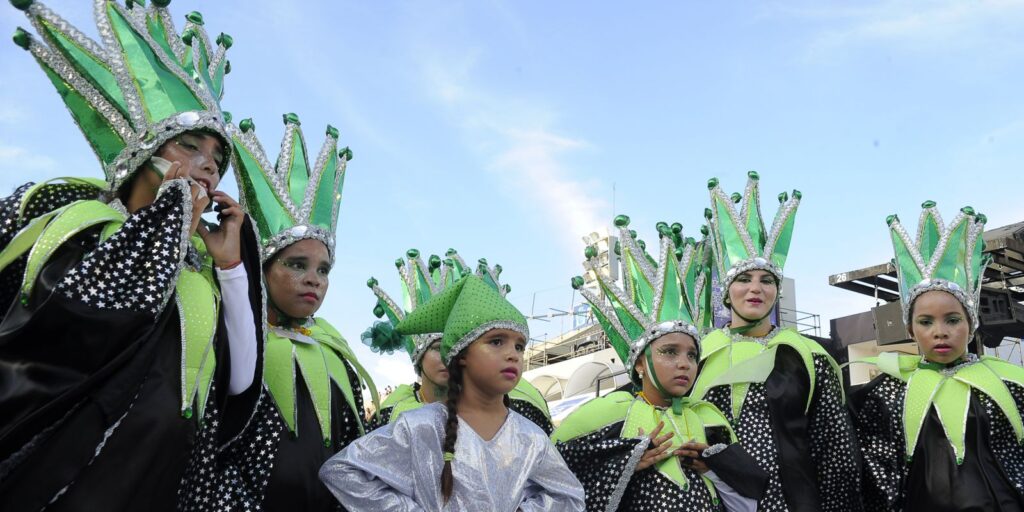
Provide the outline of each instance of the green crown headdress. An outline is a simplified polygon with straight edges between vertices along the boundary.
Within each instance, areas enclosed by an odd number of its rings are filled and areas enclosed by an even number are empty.
[[[455,249],[449,249],[443,258],[432,254],[425,263],[417,249],[411,249],[406,252],[407,259],[397,259],[395,263],[402,286],[402,301],[401,305],[380,288],[376,278],[372,277],[366,282],[378,299],[372,313],[378,318],[387,318],[387,322],[379,322],[364,333],[363,341],[375,351],[391,353],[400,347],[406,350],[418,373],[420,360],[431,344],[442,337],[442,332],[401,336],[390,332],[409,313],[465,276],[474,273]],[[511,287],[501,284],[499,279],[502,269],[500,265],[489,266],[486,259],[480,258],[475,274],[504,297]]]
[[[506,329],[516,331],[529,340],[529,330],[525,316],[503,297],[509,287],[495,288],[479,275],[466,275],[408,313],[395,328],[396,332],[403,335],[442,333],[440,352],[445,364],[449,365],[456,356],[488,331],[495,329]]]
[[[347,162],[353,158],[350,148],[337,149],[338,130],[328,124],[326,137],[314,165],[310,166],[305,142],[298,117],[294,113],[284,114],[285,132],[276,164],[271,165],[255,133],[255,126],[250,118],[228,127],[234,147],[235,168],[238,180],[241,203],[254,219],[260,236],[264,262],[283,248],[303,239],[317,239],[327,246],[332,262],[334,258],[335,233]]]
[[[705,216],[710,224],[711,240],[718,277],[726,291],[738,275],[751,270],[762,270],[772,273],[782,284],[783,268],[787,259],[792,237],[796,214],[802,195],[798,190],[794,190],[791,196],[784,192],[779,194],[778,199],[780,204],[770,229],[766,230],[761,211],[759,188],[759,175],[751,170],[744,194],[735,193],[728,196],[720,186],[717,178],[713,178],[708,182],[711,198],[711,208],[705,210]]]
[[[987,218],[970,207],[963,207],[948,227],[943,221],[933,201],[926,201],[922,206],[916,238],[912,239],[896,215],[890,215],[886,220],[889,226],[895,254],[894,262],[897,269],[904,323],[910,325],[909,311],[914,300],[921,294],[933,290],[941,290],[952,294],[965,308],[971,319],[971,333],[979,327],[978,304],[984,271],[991,257],[983,253],[984,241],[982,236]]]
[[[598,250],[592,245],[585,249],[585,270],[594,273],[600,292],[596,294],[584,287],[584,278],[578,275],[572,279],[572,286],[591,304],[592,310],[633,380],[639,382],[633,369],[636,362],[649,344],[660,336],[673,332],[681,332],[689,335],[699,342],[702,332],[708,328],[712,314],[706,268],[705,242],[683,237],[681,224],[657,223],[660,242],[660,248],[657,261],[646,252],[646,244],[628,227],[630,220],[626,215],[618,215],[613,222],[621,233],[615,250],[620,256],[622,287],[598,269]]]
[[[102,44],[95,42],[42,4],[31,0],[10,0],[14,6],[24,11],[42,40],[38,40],[22,28],[18,28],[13,39],[16,44],[31,52],[55,87],[101,163],[110,189],[116,191],[168,140],[185,131],[200,130],[214,133],[224,141],[226,157],[230,150],[219,103],[223,93],[223,81],[230,68],[224,52],[232,45],[232,38],[222,33],[212,45],[204,28],[201,13],[193,12],[186,16],[187,22],[181,36],[177,34],[166,7],[170,0],[154,0],[148,8],[142,2],[129,0],[122,6],[110,0],[95,0],[95,16]],[[225,172],[228,157],[219,171]]]
[[[399,258],[395,262],[402,288],[402,300],[401,305],[380,288],[377,278],[371,277],[366,283],[378,299],[372,311],[377,318],[386,317],[386,321],[375,324],[364,336],[363,341],[376,352],[392,353],[399,348],[405,348],[417,372],[420,372],[419,364],[426,351],[433,342],[441,338],[441,332],[403,336],[391,333],[394,327],[412,311],[463,277],[472,273],[470,269],[454,249],[449,249],[443,261],[438,255],[433,255],[425,262],[417,249],[409,249],[406,253],[406,259]]]

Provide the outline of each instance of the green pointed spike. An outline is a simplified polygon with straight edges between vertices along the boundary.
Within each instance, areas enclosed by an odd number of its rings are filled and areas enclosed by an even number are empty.
[[[939,242],[941,237],[941,228],[933,209],[935,205],[935,201],[927,201],[922,205],[925,209],[922,213],[922,217],[919,228],[917,245],[923,261],[930,261]]]
[[[969,217],[964,217],[951,227],[948,237],[948,241],[941,255],[932,277],[944,279],[957,284],[966,290],[969,289],[969,277],[965,273],[965,269],[962,262],[966,261],[968,248],[966,240]]]
[[[143,37],[137,33],[115,4],[108,3],[104,13],[122,53],[133,79],[135,88],[141,96],[143,108],[148,123],[154,123],[181,112],[206,109],[191,88],[164,66]]]
[[[694,324],[693,320],[683,301],[684,293],[676,259],[673,255],[664,259],[662,265],[664,266],[662,288],[662,296],[660,300],[660,311],[655,312],[656,318],[660,321],[681,320],[689,324]]]
[[[787,259],[792,239],[792,236],[795,224],[796,208],[788,208],[784,205],[779,210],[775,223],[782,226],[775,241],[774,246],[770,248],[772,262],[779,268],[783,268]],[[780,223],[779,216],[784,216]]]
[[[287,130],[291,131],[292,137],[290,147],[286,148],[286,153],[282,155],[277,168],[277,172],[285,174],[290,198],[295,205],[303,204],[310,176],[310,169],[307,156],[304,138],[297,119],[292,120],[286,115]]]
[[[326,160],[318,162],[323,167],[315,170],[316,179],[313,204],[310,213],[310,222],[328,231],[333,230],[334,211],[335,205],[341,200],[338,184],[344,169],[339,167],[339,161],[335,151],[337,143],[337,130],[328,126],[327,137],[320,152],[320,156],[326,156]]]

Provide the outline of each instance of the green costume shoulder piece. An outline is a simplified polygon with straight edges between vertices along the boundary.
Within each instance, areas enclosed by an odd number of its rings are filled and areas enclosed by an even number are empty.
[[[809,411],[816,385],[816,373],[814,365],[814,355],[825,356],[838,376],[841,370],[835,361],[820,344],[801,335],[792,328],[781,329],[764,344],[742,338],[735,340],[723,329],[718,329],[703,338],[701,358],[704,365],[690,396],[703,397],[711,387],[728,384],[731,388],[732,417],[738,417],[750,383],[763,383],[774,366],[775,354],[778,347],[785,346],[793,348],[803,360],[809,379],[810,385],[805,412]]]
[[[197,271],[186,266],[179,272],[175,288],[175,303],[182,321],[182,335],[181,414],[187,418],[193,417],[193,406],[199,411],[198,418],[203,418],[216,364],[213,346],[216,331],[220,298],[218,289],[213,278],[212,261],[205,253],[205,246],[197,236],[192,240],[204,256],[202,269]],[[0,271],[23,254],[29,252],[21,288],[22,303],[26,305],[39,273],[61,245],[85,230],[102,224],[101,240],[106,240],[120,229],[126,219],[123,213],[99,201],[93,200],[81,200],[31,220],[0,253]],[[31,198],[23,199],[24,205]]]
[[[877,358],[868,358],[863,361],[875,364],[885,373],[907,383],[903,412],[903,422],[905,434],[905,452],[909,458],[913,452],[919,439],[924,420],[930,409],[934,407],[958,463],[963,463],[966,449],[965,442],[966,419],[972,389],[984,394],[993,400],[1009,421],[1019,442],[1024,442],[1024,427],[1019,410],[1005,382],[1010,382],[1020,385],[1024,380],[1024,369],[999,358],[984,356],[979,359],[972,355],[968,362],[949,368],[935,368],[921,362],[922,357],[893,353],[883,353]]]
[[[538,409],[550,420],[550,414],[547,402],[538,390],[524,378],[520,378],[516,386],[508,395],[511,400],[516,400],[526,402]]]
[[[714,426],[726,428],[733,443],[736,438],[726,417],[712,404],[698,400],[683,399],[682,414],[675,414],[671,408],[662,409],[651,406],[642,399],[627,392],[621,391],[588,401],[564,420],[551,436],[554,442],[566,442],[598,431],[620,421],[624,421],[620,438],[640,438],[648,435],[656,429],[659,422],[663,423],[662,434],[673,432],[671,452],[687,441],[706,442],[705,428]],[[690,484],[677,457],[670,457],[656,464],[656,469],[683,489],[688,489]],[[703,480],[713,498],[717,495],[709,480]]]
[[[364,368],[358,363],[346,341],[331,325],[321,318],[317,318],[308,328],[302,328],[302,332],[288,331],[272,326],[268,333],[264,359],[264,381],[287,426],[292,433],[297,433],[297,396],[296,367],[300,372],[315,409],[324,443],[328,445],[332,442],[331,417],[331,382],[341,392],[356,418],[362,418],[364,412],[358,408],[355,399],[355,393],[361,393],[361,383],[351,383],[345,363],[351,365],[361,380],[369,387],[374,405],[379,403],[376,389]],[[358,422],[359,433],[364,434],[362,423]]]

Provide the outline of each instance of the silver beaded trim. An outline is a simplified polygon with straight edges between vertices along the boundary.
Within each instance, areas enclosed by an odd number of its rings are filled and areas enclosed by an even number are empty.
[[[331,263],[333,265],[335,257],[334,250],[335,246],[335,242],[333,234],[316,225],[298,224],[287,229],[277,234],[272,237],[262,245],[261,264],[269,260],[279,251],[299,241],[306,239],[314,239],[324,243],[328,250]]]
[[[637,360],[647,346],[661,337],[671,333],[682,333],[691,336],[694,340],[697,347],[699,347],[700,337],[699,333],[696,327],[681,321],[661,322],[647,330],[645,334],[631,343],[626,368],[629,372],[631,377],[633,376],[633,369]],[[670,327],[664,327],[664,324],[670,324]]]
[[[714,456],[722,452],[727,449],[727,445],[723,443],[717,443],[719,444],[712,445],[707,448],[703,450],[701,454],[703,458],[709,458]]]
[[[460,338],[450,349],[444,361],[446,365],[450,365],[455,358],[461,352],[487,332],[494,329],[506,329],[521,333],[528,341],[529,337],[529,331],[528,326],[513,321],[505,320],[499,320],[485,323],[479,326]]]
[[[953,377],[958,371],[962,369],[980,362],[980,358],[976,355],[971,353],[965,353],[963,361],[953,366],[947,367],[937,371],[945,377]],[[926,359],[922,357],[922,362],[929,363]]]
[[[775,336],[781,332],[778,326],[773,326],[771,330],[764,336],[760,337],[750,337],[737,333],[733,333],[727,325],[721,330],[734,342],[739,342],[744,341],[757,343],[763,346],[767,346]]]

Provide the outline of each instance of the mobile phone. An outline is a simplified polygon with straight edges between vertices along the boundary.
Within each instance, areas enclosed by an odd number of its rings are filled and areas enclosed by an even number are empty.
[[[718,444],[731,444],[731,439],[727,427],[721,426],[710,426],[705,428],[705,433],[707,442],[706,444],[710,446]]]
[[[151,168],[159,174],[162,179],[170,169],[172,162],[163,158],[156,156],[152,156],[149,161]]]

